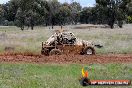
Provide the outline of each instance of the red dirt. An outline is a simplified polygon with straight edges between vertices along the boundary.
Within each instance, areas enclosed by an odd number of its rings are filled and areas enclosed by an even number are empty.
[[[64,63],[68,64],[72,63],[85,64],[90,64],[97,63],[101,64],[114,63],[132,63],[132,55],[102,55],[88,56],[84,55],[86,56],[78,55],[67,55],[55,56],[51,56],[47,57],[49,56],[35,55],[31,56],[15,55],[1,55],[0,58],[0,63],[4,62],[19,63],[17,62],[22,63],[41,63],[39,64],[48,63],[55,63],[64,64]]]

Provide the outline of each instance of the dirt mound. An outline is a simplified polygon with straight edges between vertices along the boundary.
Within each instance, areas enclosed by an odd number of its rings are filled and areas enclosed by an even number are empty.
[[[89,64],[98,63],[102,64],[113,63],[132,63],[132,55],[101,55],[89,56],[73,55],[69,55],[53,56],[43,56],[39,55],[31,56],[15,55],[1,55],[0,58],[0,62],[9,62],[14,63],[18,62],[25,63],[41,63],[39,64],[43,63],[41,64],[46,63],[57,63],[61,64],[65,63],[68,64],[72,63],[85,64]]]

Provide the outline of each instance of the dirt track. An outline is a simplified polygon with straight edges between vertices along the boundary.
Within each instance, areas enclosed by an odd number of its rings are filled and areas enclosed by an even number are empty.
[[[15,55],[2,55],[0,56],[0,60],[1,64],[3,62],[20,63],[41,63],[39,64],[43,63],[41,64],[46,63],[57,63],[61,64],[66,63],[72,63],[87,64],[98,63],[102,64],[113,63],[132,63],[132,55],[102,55],[88,56],[74,55],[70,55],[54,56],[48,56],[50,57],[38,55],[31,56]]]

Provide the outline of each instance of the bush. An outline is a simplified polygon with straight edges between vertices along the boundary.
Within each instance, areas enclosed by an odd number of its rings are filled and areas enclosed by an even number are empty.
[[[14,26],[14,22],[13,21],[9,21],[11,22],[8,22],[8,26]]]
[[[14,22],[12,21],[4,20],[2,23],[3,26],[14,26]]]
[[[3,26],[8,26],[9,21],[7,20],[6,19],[3,23]]]
[[[132,23],[132,16],[128,16],[127,18],[127,22],[130,23]]]
[[[21,24],[19,20],[15,20],[14,25],[18,27],[22,26],[21,25]]]

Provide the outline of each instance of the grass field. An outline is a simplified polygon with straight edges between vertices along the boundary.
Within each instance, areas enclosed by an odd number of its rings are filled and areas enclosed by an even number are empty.
[[[79,83],[78,79],[81,77],[81,71],[82,67],[86,67],[88,69],[89,73],[89,78],[93,80],[94,79],[127,79],[132,80],[132,65],[130,64],[110,64],[104,65],[98,64],[84,65],[68,64],[70,65],[65,64],[61,65],[55,64],[39,64],[41,65],[35,64],[12,64],[2,63],[4,64],[0,64],[0,88],[83,88]],[[132,88],[132,86],[111,86],[113,87],[107,86],[91,86],[87,88]]]
[[[65,29],[72,31],[77,37],[86,40],[93,41],[94,43],[101,44],[105,47],[101,49],[96,49],[97,53],[98,54],[106,54],[110,53],[119,54],[127,54],[132,53],[132,29],[131,31],[132,26],[130,23],[129,25],[125,25],[123,29],[115,28],[116,29],[102,28],[94,28],[82,29],[74,29],[74,26],[66,26]],[[35,27],[35,30],[27,30],[21,31],[20,28],[14,27],[0,27],[0,52],[3,53],[5,49],[5,47],[11,47],[15,48],[13,50],[14,52],[29,53],[40,54],[41,48],[41,43],[42,41],[46,41],[54,32],[54,30],[50,29],[47,28],[49,27]],[[57,29],[58,29],[58,27],[54,28]]]
[[[132,64],[111,64],[113,63],[107,64],[90,64],[85,65],[81,64],[34,64],[20,63],[22,64],[16,63],[18,64],[12,63],[2,63],[1,61],[0,66],[0,88],[83,88],[79,83],[78,79],[81,77],[81,71],[82,67],[86,67],[88,69],[89,73],[89,77],[91,80],[96,79],[123,79],[132,80]],[[66,26],[65,29],[72,31],[77,37],[86,40],[93,41],[94,43],[101,44],[105,47],[98,49],[96,47],[96,53],[99,54],[132,54],[132,26],[130,23],[129,25],[125,25],[123,29],[115,28],[116,29],[102,28],[74,29],[75,26]],[[47,28],[49,27],[35,27],[35,30],[27,30],[21,31],[20,28],[14,27],[0,27],[0,54],[4,53],[6,48],[11,48],[14,53],[25,53],[40,54],[41,48],[41,43],[42,41],[46,41],[54,32],[55,31]],[[93,86],[87,87],[90,88],[132,88],[132,84],[131,86],[95,86],[97,87]],[[56,30],[59,27],[55,27]],[[82,24],[81,27],[83,27]]]

